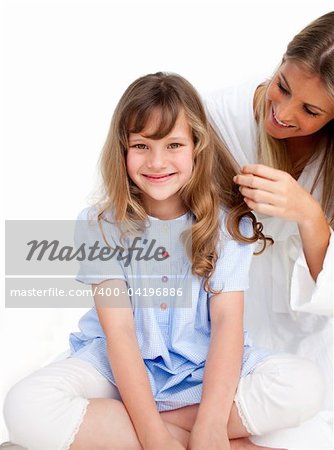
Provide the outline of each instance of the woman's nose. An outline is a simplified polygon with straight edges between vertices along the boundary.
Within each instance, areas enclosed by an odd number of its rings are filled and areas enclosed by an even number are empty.
[[[277,107],[275,113],[276,113],[276,117],[281,121],[285,123],[292,124],[294,120],[295,112],[295,106],[292,102],[288,101],[284,102],[281,102]]]

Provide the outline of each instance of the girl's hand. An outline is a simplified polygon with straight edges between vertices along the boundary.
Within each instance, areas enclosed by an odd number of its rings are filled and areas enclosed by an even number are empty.
[[[167,445],[157,447],[155,450],[186,450],[185,448],[177,439],[173,438],[166,444]]]
[[[286,172],[263,165],[258,164],[244,166],[241,170],[241,173],[233,178],[234,183],[241,185],[239,189],[247,205],[256,212],[297,222],[298,225],[309,218],[312,219],[315,211],[318,211],[320,206],[316,200],[304,189],[300,185],[291,175]]]
[[[187,450],[231,450],[231,448],[226,429],[221,429],[218,431],[208,427],[203,428],[195,424],[191,432]]]
[[[169,435],[168,437],[161,439],[156,439],[155,441],[151,441],[149,445],[144,445],[143,448],[145,450],[186,450],[184,446],[176,439]]]

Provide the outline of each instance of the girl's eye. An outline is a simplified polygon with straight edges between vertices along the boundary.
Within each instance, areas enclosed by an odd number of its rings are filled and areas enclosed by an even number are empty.
[[[170,144],[169,144],[168,148],[172,149],[176,149],[182,146],[181,145],[181,144],[176,143],[172,143]]]
[[[282,93],[282,94],[287,95],[289,94],[289,91],[283,87],[282,83],[280,82],[282,81],[278,81],[277,84],[277,85],[279,89]]]
[[[143,144],[136,144],[131,147],[133,147],[138,149],[143,150],[148,148],[147,145]]]
[[[304,110],[305,112],[313,117],[319,116],[318,115],[318,113],[315,113],[312,111],[306,106],[304,106]]]

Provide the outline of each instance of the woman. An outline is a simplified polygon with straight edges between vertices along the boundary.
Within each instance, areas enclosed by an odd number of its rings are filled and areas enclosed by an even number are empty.
[[[275,243],[262,255],[253,259],[250,277],[251,284],[246,303],[246,324],[256,344],[305,356],[313,360],[323,371],[326,377],[328,391],[326,408],[331,408],[332,378],[332,327],[330,318],[334,297],[334,241],[332,228],[334,219],[334,12],[330,12],[314,21],[297,35],[289,44],[278,69],[270,81],[262,84],[254,83],[216,93],[206,99],[206,106],[212,122],[242,168],[240,174],[234,178],[247,204],[256,214],[263,224],[265,233],[272,236]]]

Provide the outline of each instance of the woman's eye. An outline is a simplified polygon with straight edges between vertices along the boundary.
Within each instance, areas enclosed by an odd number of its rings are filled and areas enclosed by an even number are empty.
[[[313,117],[319,116],[317,115],[319,114],[312,111],[306,106],[304,106],[304,108],[305,112]]]
[[[174,143],[170,143],[168,147],[172,149],[176,149],[180,147],[181,145],[182,144]]]
[[[277,84],[277,85],[279,89],[284,95],[288,95],[289,93],[289,91],[283,87],[282,83],[280,82],[282,81],[278,81]]]

